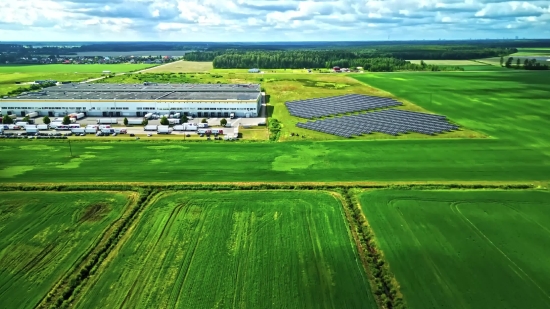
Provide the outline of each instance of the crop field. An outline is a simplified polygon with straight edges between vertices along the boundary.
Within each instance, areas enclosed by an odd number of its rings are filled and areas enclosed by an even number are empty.
[[[377,308],[369,285],[348,231],[339,200],[327,193],[315,192],[260,191],[256,192],[233,191],[229,192],[194,192],[168,193],[146,208],[130,235],[123,239],[112,259],[90,283],[84,287],[75,305],[80,308],[116,307],[121,308],[349,308]]]
[[[16,82],[25,83],[29,82],[33,82],[37,80],[45,80],[47,79],[60,81],[72,81],[77,82],[98,77],[102,74],[98,73],[69,73],[47,72],[26,72],[22,73],[0,73],[0,97],[6,94],[10,91],[14,90],[20,87],[26,87],[29,85],[21,84],[15,84]]]
[[[48,64],[46,65],[0,65],[0,74],[21,73],[95,73],[101,73],[104,71],[110,71],[114,73],[128,72],[135,71],[155,66],[154,64]]]
[[[550,265],[547,260],[550,255],[550,207],[548,203],[550,193],[540,191],[404,191],[380,190],[361,194],[361,204],[375,235],[376,240],[398,281],[408,307],[412,309],[439,308],[550,308]]]
[[[182,73],[195,72],[206,72],[212,70],[213,66],[212,67],[212,62],[199,62],[187,61],[181,60],[183,61],[176,61],[168,64],[153,68],[147,71],[149,73],[177,73],[184,72]]]
[[[518,52],[511,55],[514,56],[550,56],[550,47],[546,48],[518,48]]]
[[[425,60],[423,61],[427,64],[435,65],[452,66],[462,66],[476,65],[480,64],[476,62],[471,60]],[[421,63],[421,60],[407,60],[412,63],[419,64]]]
[[[0,192],[0,273],[0,308],[34,308],[56,282],[73,267],[99,238],[105,229],[123,213],[128,198],[127,194],[96,192],[92,193],[22,192]]]

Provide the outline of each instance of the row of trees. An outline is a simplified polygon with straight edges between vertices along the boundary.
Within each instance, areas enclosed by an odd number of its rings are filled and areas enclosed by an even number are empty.
[[[548,70],[550,69],[549,65],[545,64],[542,64],[535,59],[529,59],[525,58],[523,61],[523,65],[522,67],[522,62],[520,58],[516,58],[515,65],[516,66],[513,66],[514,58],[510,56],[504,63],[504,57],[500,57],[500,65],[509,68],[514,68],[518,69],[522,68],[526,70]]]

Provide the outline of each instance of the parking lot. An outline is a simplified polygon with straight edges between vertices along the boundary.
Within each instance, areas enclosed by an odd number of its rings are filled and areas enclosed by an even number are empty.
[[[123,125],[123,121],[124,117],[118,117],[118,124],[111,124],[111,127],[120,128],[126,128],[127,132],[126,136],[133,134],[137,137],[145,137],[149,135],[161,135],[163,136],[170,135],[175,137],[180,136],[184,138],[188,137],[193,138],[198,138],[198,135],[196,131],[173,131],[169,134],[159,134],[155,131],[145,131],[143,125]],[[265,123],[265,118],[239,118],[235,119],[226,119],[229,125],[223,128],[223,135],[227,135],[234,136],[237,125],[243,127],[252,126],[256,126],[260,123]],[[88,125],[97,125],[97,120],[103,117],[87,117],[76,121],[81,127],[85,127]],[[62,130],[58,131],[52,129],[48,130],[40,131],[41,135],[50,135],[55,136],[55,133],[60,133],[62,134],[57,136],[64,136],[71,131],[67,130]],[[221,128],[220,123],[221,118],[208,118],[207,120],[210,128]],[[12,134],[16,136],[20,135],[24,135],[25,130],[23,128],[19,130],[4,130],[4,134]],[[152,119],[147,121],[149,125],[160,125],[160,119]],[[35,124],[43,124],[42,116],[34,119]],[[201,122],[202,118],[198,119],[197,118],[187,121],[190,123],[197,123]],[[81,138],[81,136],[75,135],[70,135],[69,138]],[[94,133],[88,133],[85,137],[90,137],[94,136]]]

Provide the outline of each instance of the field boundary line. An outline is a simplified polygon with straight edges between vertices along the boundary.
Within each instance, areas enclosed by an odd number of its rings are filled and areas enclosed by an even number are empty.
[[[546,297],[546,298],[550,299],[550,295],[548,295],[542,287],[533,279],[507,255],[496,245],[472,222],[462,213],[459,207],[460,202],[456,202],[450,205],[451,210],[453,206],[458,213],[471,227],[475,231],[481,236],[489,243],[503,256],[511,263],[537,287]]]

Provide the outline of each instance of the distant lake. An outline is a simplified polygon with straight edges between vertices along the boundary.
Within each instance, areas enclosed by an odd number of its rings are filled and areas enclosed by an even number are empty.
[[[184,56],[188,52],[192,52],[189,50],[186,51],[182,50],[171,50],[167,51],[146,51],[114,52],[109,52],[105,51],[105,52],[100,51],[96,52],[77,52],[77,56],[102,56],[106,57],[127,56],[159,56],[157,55],[166,56]],[[59,55],[65,57],[73,57],[76,55]]]

